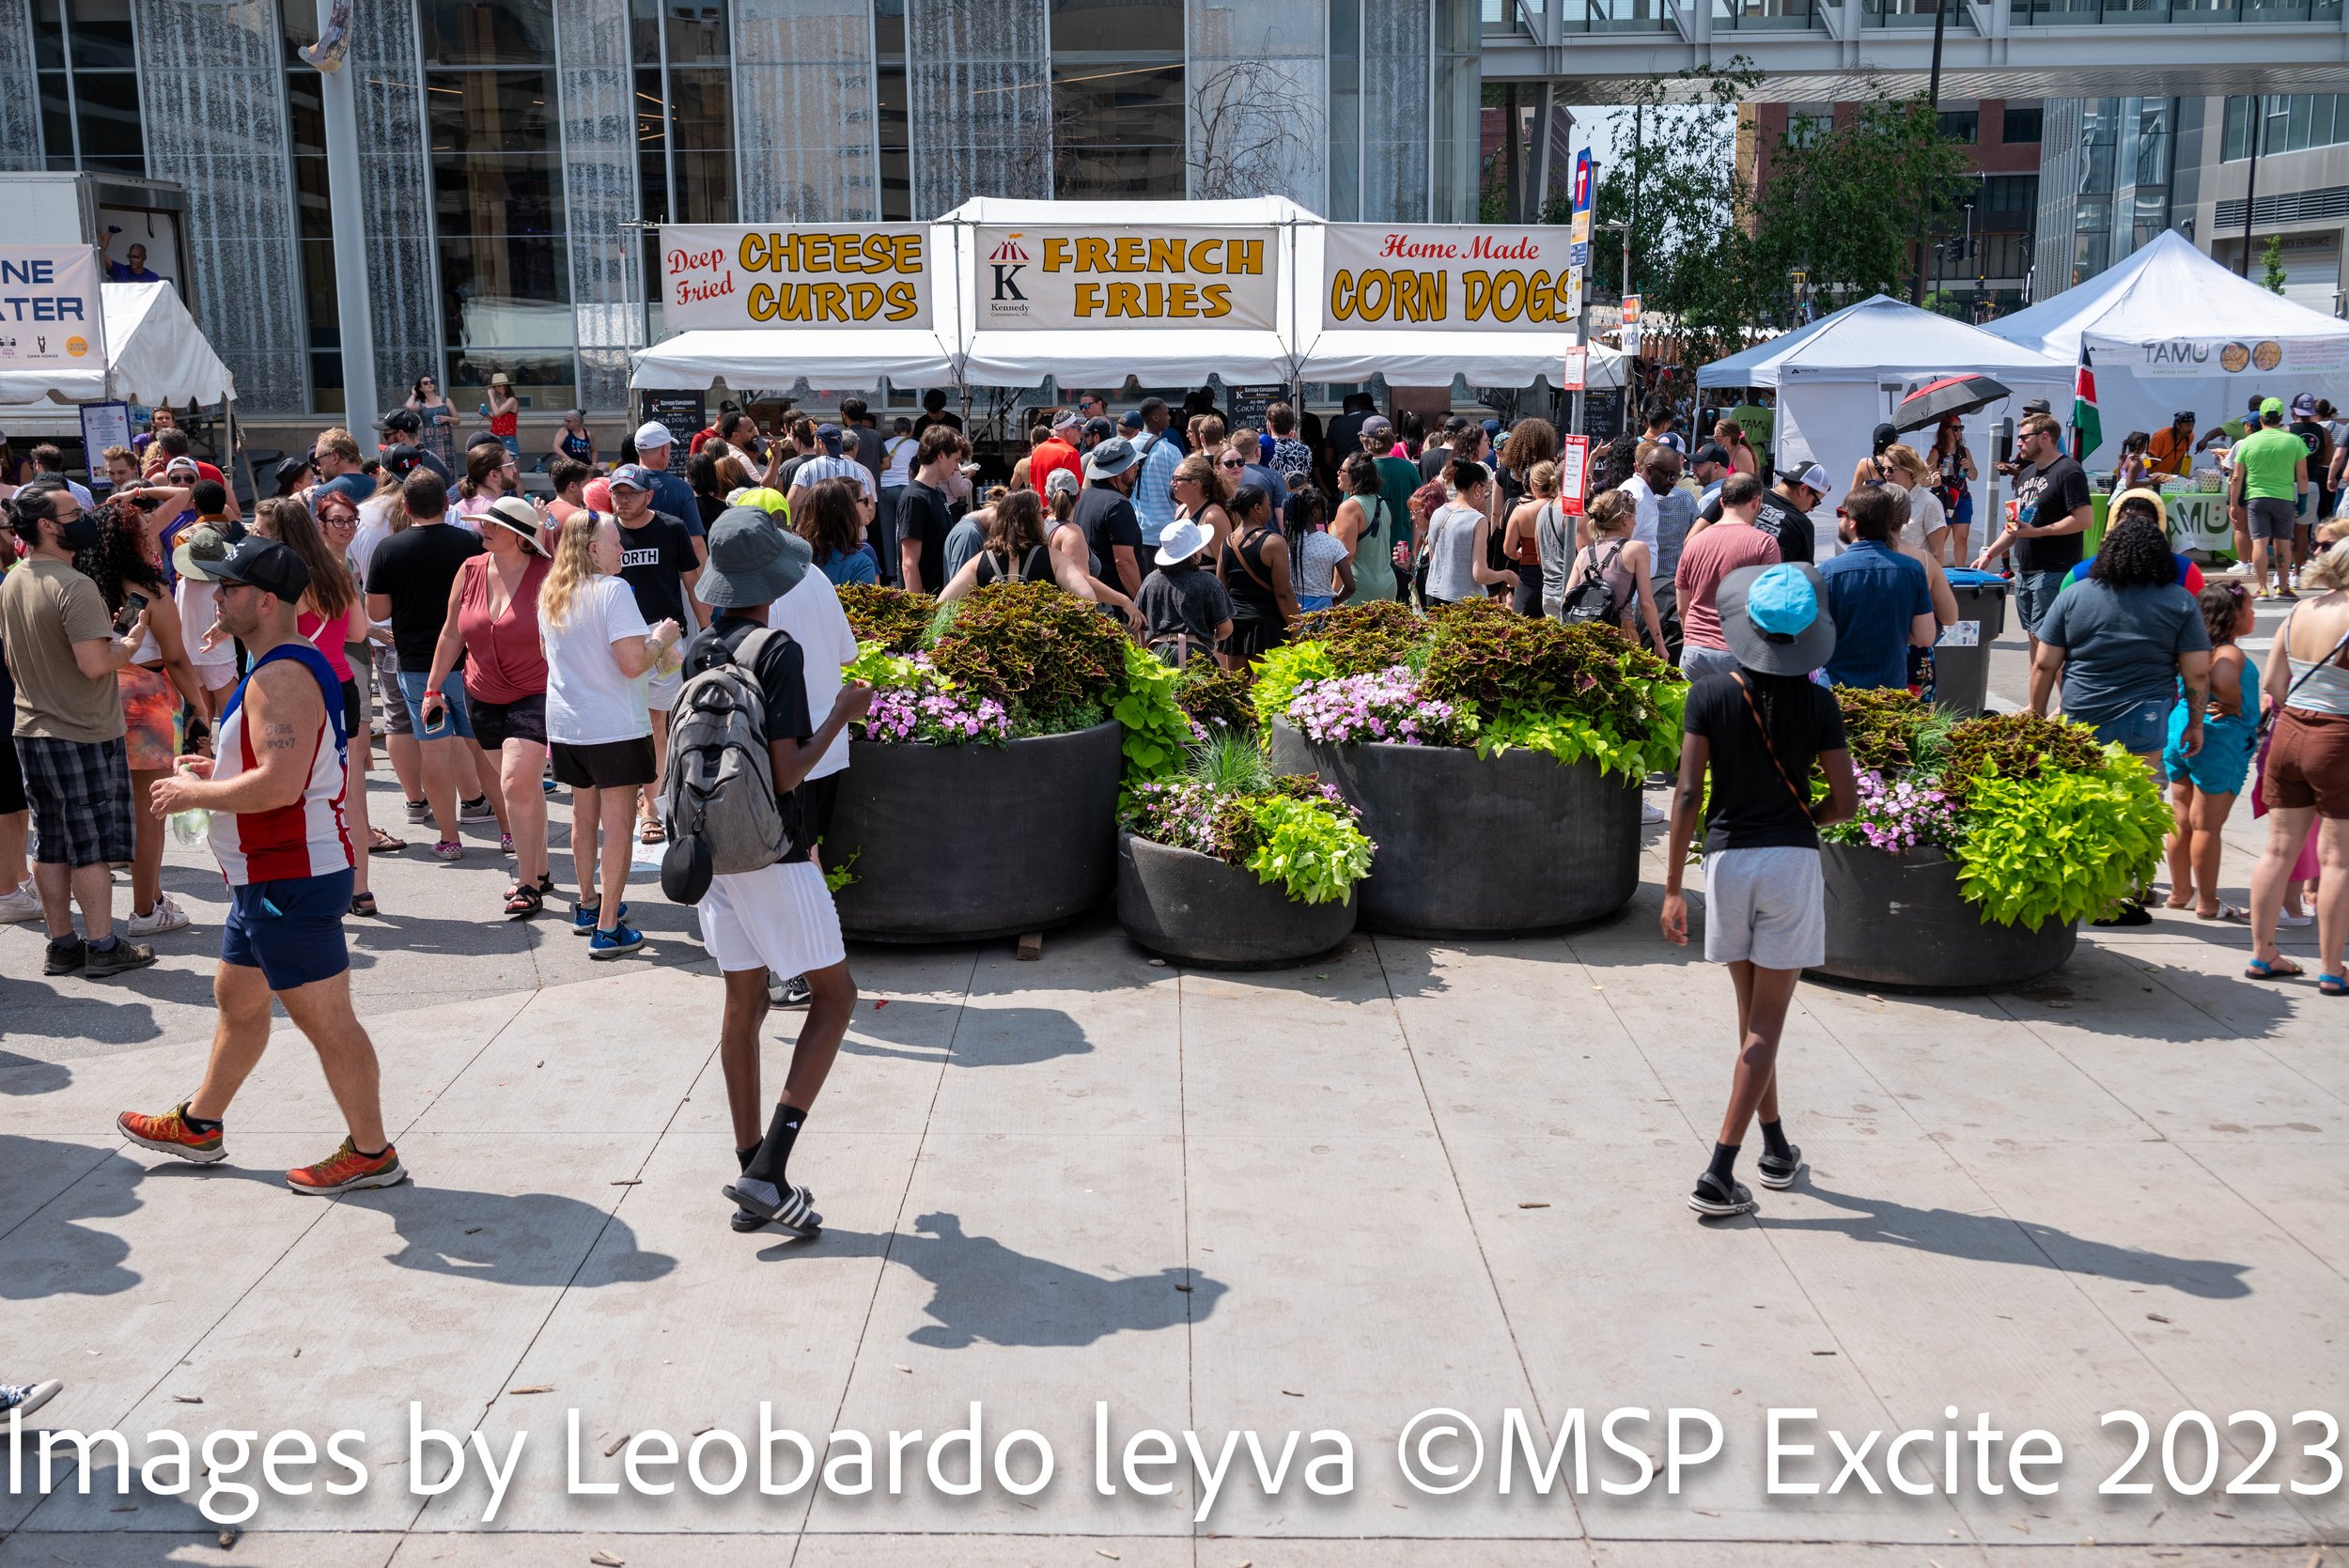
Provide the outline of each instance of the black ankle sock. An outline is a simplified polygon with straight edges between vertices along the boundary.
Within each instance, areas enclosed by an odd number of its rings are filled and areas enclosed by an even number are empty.
[[[217,1119],[209,1120],[195,1117],[184,1105],[180,1109],[180,1113],[183,1123],[194,1131],[207,1134],[219,1131],[224,1123]]]
[[[388,1143],[381,1149],[371,1152],[358,1149],[354,1141],[353,1149],[364,1157],[372,1160],[381,1158],[389,1151],[390,1147]]]
[[[110,933],[105,939],[90,940],[88,944],[89,951],[96,953],[112,953],[119,943],[120,939],[117,934]]]
[[[739,1148],[736,1151],[739,1168],[741,1172],[747,1173],[751,1162],[757,1153],[759,1145],[754,1144],[745,1148]]]
[[[1764,1121],[1759,1124],[1766,1146],[1766,1154],[1774,1160],[1783,1160],[1791,1152],[1792,1147],[1784,1135],[1781,1121]]]
[[[1708,1172],[1719,1184],[1723,1191],[1734,1191],[1734,1167],[1742,1145],[1716,1143]]]
[[[743,1171],[744,1175],[771,1184],[779,1188],[784,1188],[787,1159],[806,1115],[805,1110],[787,1105],[779,1105],[761,1142]]]

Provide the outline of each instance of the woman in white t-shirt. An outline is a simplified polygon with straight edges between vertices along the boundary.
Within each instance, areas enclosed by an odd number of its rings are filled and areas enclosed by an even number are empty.
[[[615,518],[582,510],[562,526],[553,564],[539,594],[540,638],[547,664],[546,724],[555,779],[573,789],[572,846],[580,893],[573,916],[573,933],[590,935],[590,958],[614,957],[643,945],[642,934],[627,924],[622,898],[630,868],[633,806],[637,790],[655,782],[656,771],[645,678],[657,659],[678,642],[681,629],[673,618],[647,629],[629,585],[619,577],[623,552]],[[599,877],[599,844],[608,847]],[[600,888],[599,901],[588,902],[587,890]]]
[[[1910,508],[1899,542],[1904,551],[1919,558],[1950,564],[1949,521],[1944,505],[1933,488],[1937,473],[1920,453],[1905,443],[1894,443],[1881,455],[1886,470],[1885,482],[1906,493]]]

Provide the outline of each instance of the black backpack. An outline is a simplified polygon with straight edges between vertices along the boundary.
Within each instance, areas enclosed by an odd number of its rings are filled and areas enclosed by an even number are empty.
[[[1561,604],[1560,620],[1567,625],[1594,622],[1618,628],[1623,622],[1624,608],[1619,602],[1615,589],[1603,573],[1616,564],[1626,541],[1615,540],[1612,552],[1603,563],[1596,558],[1597,545],[1589,548],[1591,568],[1579,584],[1566,594]]]

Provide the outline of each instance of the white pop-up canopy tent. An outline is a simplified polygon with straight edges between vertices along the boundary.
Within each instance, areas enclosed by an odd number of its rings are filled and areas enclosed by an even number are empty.
[[[2020,402],[2034,396],[2052,399],[2068,393],[2072,367],[1961,321],[1878,294],[1745,351],[1700,368],[1699,387],[1761,387],[1778,390],[1774,461],[1781,472],[1814,460],[1822,464],[1838,493],[1869,450],[1872,433],[1906,393],[1926,380],[1955,374],[1989,375],[2011,388],[2013,396],[1967,419],[1968,442],[1984,469],[1989,422],[2019,413]],[[1930,432],[1918,432],[1918,442],[1930,442]]]
[[[2158,431],[2180,411],[2197,411],[2202,432],[2241,414],[2253,396],[2290,398],[2304,391],[2349,407],[2349,323],[2307,308],[2232,272],[2198,250],[2184,235],[2170,229],[2111,269],[2045,301],[1988,324],[1987,332],[2066,365],[2077,365],[2084,347],[2092,358],[2105,450],[2109,458],[2131,430]]]
[[[212,405],[234,397],[233,378],[210,345],[171,283],[107,283],[101,284],[105,357],[84,367],[26,369],[0,361],[0,429],[19,405],[35,405],[27,412],[54,414],[54,406],[116,400]]]

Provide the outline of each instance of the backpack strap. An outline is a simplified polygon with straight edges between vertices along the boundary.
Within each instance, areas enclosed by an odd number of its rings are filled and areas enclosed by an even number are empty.
[[[1745,705],[1775,769],[1801,810],[1808,815],[1811,809],[1808,795],[1797,786],[1781,760],[1742,672],[1732,672],[1731,675],[1743,696]]]

